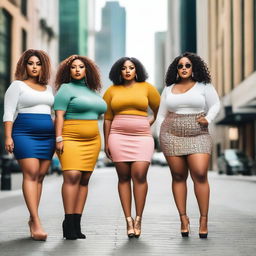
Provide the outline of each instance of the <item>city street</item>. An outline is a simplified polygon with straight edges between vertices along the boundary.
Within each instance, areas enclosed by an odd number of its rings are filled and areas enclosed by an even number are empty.
[[[167,167],[151,166],[148,177],[149,187],[148,196],[143,218],[142,234],[139,239],[134,238],[129,240],[126,235],[126,227],[117,192],[117,179],[114,168],[104,168],[96,169],[90,182],[90,189],[85,211],[82,221],[82,230],[87,234],[87,240],[68,241],[63,239],[61,225],[63,218],[63,210],[60,190],[63,177],[54,175],[47,176],[44,184],[40,213],[43,225],[49,235],[46,242],[33,241],[29,238],[28,219],[28,213],[23,200],[20,189],[9,191],[0,191],[0,256],[6,256],[23,255],[27,256],[58,255],[89,255],[119,255],[203,255],[248,256],[255,255],[256,243],[255,229],[256,217],[256,177],[236,176],[221,176],[211,171],[209,177],[211,188],[211,199],[209,221],[209,234],[208,239],[198,239],[198,222],[199,216],[198,209],[193,192],[193,187],[189,178],[188,214],[190,218],[191,232],[189,238],[182,238],[179,231],[180,226],[177,211],[172,197],[170,184],[171,176]],[[20,176],[16,174],[14,178],[17,183]]]

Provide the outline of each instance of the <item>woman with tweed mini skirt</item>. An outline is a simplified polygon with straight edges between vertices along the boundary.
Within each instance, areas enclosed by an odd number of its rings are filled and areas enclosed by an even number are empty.
[[[175,202],[180,216],[182,237],[189,237],[189,219],[187,215],[186,205],[187,193],[187,186],[186,182],[189,171],[194,183],[194,188],[199,208],[200,215],[199,224],[199,238],[207,238],[208,234],[208,229],[207,225],[208,221],[209,196],[210,192],[207,174],[210,158],[212,143],[208,130],[208,125],[216,116],[219,110],[220,106],[219,98],[215,89],[210,83],[211,79],[207,66],[199,56],[191,53],[185,53],[175,58],[169,67],[166,76],[166,86],[162,93],[160,106],[158,114],[158,119],[161,124],[160,133],[160,145],[170,168],[172,176],[172,188]]]

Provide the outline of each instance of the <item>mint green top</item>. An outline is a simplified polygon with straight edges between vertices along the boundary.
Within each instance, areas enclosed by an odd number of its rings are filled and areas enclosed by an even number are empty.
[[[102,97],[92,90],[88,88],[82,80],[75,80],[66,84],[62,84],[55,97],[54,106],[54,110],[61,110],[66,111],[64,117],[67,121],[67,119],[90,120],[94,120],[98,119],[99,115],[103,114],[107,110],[107,106],[105,102]]]

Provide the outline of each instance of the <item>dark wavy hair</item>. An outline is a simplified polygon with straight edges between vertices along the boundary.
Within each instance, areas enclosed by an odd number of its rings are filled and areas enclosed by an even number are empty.
[[[40,60],[41,64],[41,69],[40,74],[37,79],[37,82],[42,85],[47,85],[50,77],[50,72],[51,68],[50,61],[48,54],[42,50],[28,49],[21,55],[16,66],[15,77],[16,80],[20,80],[23,81],[28,79],[27,66],[28,61],[30,57],[35,56]]]
[[[120,85],[124,84],[124,80],[121,75],[121,69],[125,61],[129,60],[130,61],[135,65],[136,73],[136,81],[139,82],[145,82],[145,81],[148,77],[148,75],[142,63],[137,59],[133,57],[122,57],[115,62],[111,68],[110,72],[109,73],[109,79],[116,85]]]
[[[201,82],[205,84],[209,83],[211,82],[211,78],[210,73],[206,64],[199,56],[194,53],[186,52],[181,55],[175,58],[168,68],[165,79],[166,85],[167,86],[169,86],[175,83],[177,83],[181,82],[181,78],[178,76],[178,72],[177,67],[179,62],[181,58],[185,57],[189,59],[191,61],[192,65],[192,69],[193,75],[191,79],[196,82]]]
[[[100,90],[102,86],[101,83],[100,74],[98,66],[90,59],[88,57],[77,55],[72,55],[67,58],[61,62],[56,75],[55,85],[56,91],[60,88],[62,84],[71,82],[71,76],[70,69],[72,64],[74,60],[78,59],[84,63],[86,71],[86,76],[85,83],[91,90],[98,91]]]

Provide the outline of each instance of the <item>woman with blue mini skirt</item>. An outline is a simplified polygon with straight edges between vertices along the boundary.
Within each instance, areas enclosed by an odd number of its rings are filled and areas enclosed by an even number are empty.
[[[19,164],[23,173],[23,194],[30,214],[30,218],[28,224],[30,229],[31,237],[35,240],[46,240],[47,234],[42,227],[38,213],[38,209],[42,190],[42,185],[44,177],[48,171],[55,148],[55,134],[53,122],[51,116],[51,110],[54,100],[52,89],[48,84],[50,73],[50,61],[48,56],[44,51],[31,49],[24,52],[20,58],[17,64],[15,75],[16,80],[12,82],[6,92],[4,102],[4,115],[3,119],[5,130],[5,148],[8,153],[13,153]]]

